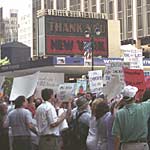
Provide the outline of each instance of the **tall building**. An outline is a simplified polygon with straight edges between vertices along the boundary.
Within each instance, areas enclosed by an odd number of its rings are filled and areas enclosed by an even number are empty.
[[[31,57],[33,57],[33,33],[34,35],[33,28],[33,22],[32,7],[32,2],[33,1],[29,0],[27,1],[26,2],[26,11],[24,13],[20,13],[19,15],[18,24],[19,22],[18,35],[18,41],[30,47],[31,49]]]
[[[64,10],[76,11],[85,12],[90,12],[103,13],[107,14],[108,19],[113,20],[120,20],[120,35],[122,44],[133,44],[137,43],[137,45],[141,45],[150,44],[150,0],[33,0],[37,3],[33,12],[36,10],[50,9],[59,10],[57,9]],[[34,26],[35,31],[37,26]],[[37,32],[34,33],[37,34]],[[36,37],[38,36],[33,36]]]
[[[14,41],[18,41],[18,10],[14,9],[11,9],[10,12],[9,18],[6,18],[3,20],[4,24],[4,43],[12,42]]]
[[[3,8],[0,8],[0,46],[2,42],[3,44],[4,40],[4,26],[3,13]]]
[[[9,22],[10,26],[10,30],[11,34],[10,33],[11,37],[11,42],[14,41],[18,41],[18,10],[14,9],[11,9],[10,12]]]

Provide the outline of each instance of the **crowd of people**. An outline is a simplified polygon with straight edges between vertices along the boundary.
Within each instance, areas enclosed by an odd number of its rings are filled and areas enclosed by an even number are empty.
[[[106,96],[102,94],[80,93],[75,97],[67,101],[59,100],[52,89],[45,88],[41,92],[42,99],[35,99],[34,95],[27,98],[21,95],[10,105],[6,99],[0,102],[0,146],[5,150],[149,150],[150,124],[150,90],[146,90],[140,102],[136,102],[135,97],[138,90],[136,87],[128,85],[124,87],[120,96],[108,101]]]

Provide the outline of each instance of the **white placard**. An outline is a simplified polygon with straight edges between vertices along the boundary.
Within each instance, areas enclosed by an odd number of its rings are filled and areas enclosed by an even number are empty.
[[[77,84],[73,83],[63,83],[65,84],[61,84],[59,85],[57,94],[60,99],[63,100],[69,100],[69,98],[73,97],[75,94],[75,85]]]
[[[124,62],[130,62],[130,69],[143,69],[143,57],[142,50],[140,49],[136,50],[130,49],[132,50],[124,50],[123,52]]]
[[[109,83],[105,86],[104,86],[102,90],[104,94],[107,98],[108,102],[112,100],[114,98],[119,94],[120,94],[120,93],[122,89],[122,84],[119,79],[119,76],[115,76],[110,80],[112,81],[108,82]]]
[[[94,71],[90,71],[88,72],[89,78],[90,91],[93,93],[97,93],[100,92],[103,86],[102,71],[103,70],[96,70]]]
[[[38,78],[37,88],[36,90],[35,97],[41,97],[41,90],[45,88],[48,88],[53,89],[54,93],[57,93],[58,88],[60,84],[64,83],[64,73],[48,73],[40,72]]]
[[[27,98],[33,95],[37,86],[38,78],[38,71],[37,73],[30,75],[18,77],[14,78],[12,86],[12,88],[10,96],[10,101],[14,101],[17,97],[22,95],[26,97]]]

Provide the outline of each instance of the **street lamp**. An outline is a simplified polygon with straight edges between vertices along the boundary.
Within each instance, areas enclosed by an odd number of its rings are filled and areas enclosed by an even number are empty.
[[[84,33],[86,38],[90,38],[90,41],[89,42],[85,42],[85,44],[89,45],[91,50],[91,69],[93,72],[94,68],[94,38],[95,36],[99,36],[101,33],[99,28],[96,28],[94,32],[90,32],[89,29],[86,29]]]

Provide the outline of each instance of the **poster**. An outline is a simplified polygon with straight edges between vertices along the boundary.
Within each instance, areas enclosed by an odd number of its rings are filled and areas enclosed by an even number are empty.
[[[86,92],[87,88],[87,80],[85,79],[78,79],[76,85],[75,95],[77,95],[79,92],[81,94]]]
[[[89,80],[90,91],[93,93],[99,93],[101,90],[103,86],[102,71],[103,70],[96,70],[94,71],[90,71],[88,72]]]

